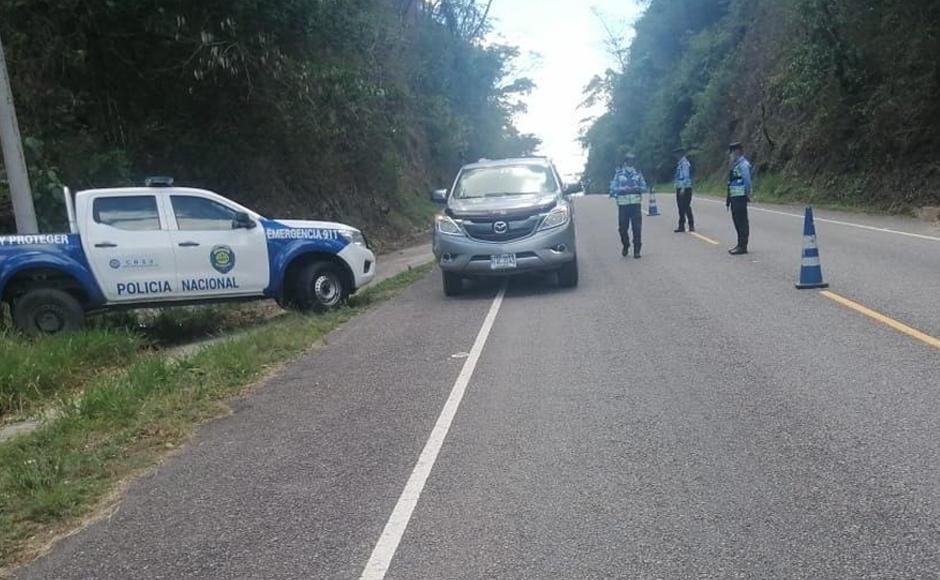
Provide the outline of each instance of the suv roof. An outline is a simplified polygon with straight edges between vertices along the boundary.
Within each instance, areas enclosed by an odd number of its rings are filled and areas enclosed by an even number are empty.
[[[477,162],[464,165],[463,169],[468,169],[486,167],[494,167],[525,164],[531,164],[547,166],[551,166],[551,162],[547,157],[531,156],[533,157],[500,159],[496,160],[482,159]]]

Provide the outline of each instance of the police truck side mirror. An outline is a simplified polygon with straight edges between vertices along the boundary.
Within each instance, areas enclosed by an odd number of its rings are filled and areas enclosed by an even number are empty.
[[[248,213],[242,212],[237,212],[233,220],[233,229],[252,229],[257,226],[256,222],[252,219]]]
[[[583,191],[583,185],[579,182],[574,182],[576,183],[569,184],[565,187],[564,191],[564,195],[572,195]]]
[[[447,199],[448,191],[447,189],[438,189],[431,192],[431,201],[437,203],[442,204],[446,203]]]

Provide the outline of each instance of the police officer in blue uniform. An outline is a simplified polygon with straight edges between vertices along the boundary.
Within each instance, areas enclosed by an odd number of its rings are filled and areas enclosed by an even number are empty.
[[[749,234],[749,226],[748,205],[752,197],[751,167],[744,155],[743,145],[739,142],[734,142],[729,147],[731,167],[729,174],[726,207],[730,209],[738,238],[737,245],[728,251],[732,255],[742,255],[748,253]]]
[[[674,230],[677,233],[684,232],[686,221],[688,221],[689,231],[695,232],[694,217],[691,206],[692,202],[693,187],[692,176],[692,166],[686,155],[686,151],[682,146],[673,151],[679,158],[676,168],[674,183],[676,190],[677,202],[679,217],[678,229]]]
[[[641,172],[635,168],[635,155],[628,153],[625,157],[622,165],[616,172],[610,188],[610,197],[616,199],[618,207],[619,229],[622,246],[622,256],[628,256],[630,248],[629,230],[632,228],[634,256],[637,260],[641,257],[642,237],[642,211],[641,207],[642,195],[649,188]]]

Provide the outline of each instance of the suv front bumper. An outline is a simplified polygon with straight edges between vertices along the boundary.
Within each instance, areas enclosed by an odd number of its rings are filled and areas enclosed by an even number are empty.
[[[465,236],[451,236],[435,232],[433,239],[433,252],[442,271],[469,276],[503,276],[538,271],[554,270],[576,259],[576,239],[574,223],[570,221],[568,225],[551,230],[538,232],[522,239],[502,243],[481,241]],[[492,270],[490,261],[491,255],[516,254],[516,268]]]

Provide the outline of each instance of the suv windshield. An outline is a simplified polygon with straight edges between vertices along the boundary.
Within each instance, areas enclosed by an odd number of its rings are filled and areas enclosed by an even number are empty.
[[[474,168],[463,171],[455,188],[454,196],[459,199],[554,193],[559,190],[558,184],[549,166],[538,164],[520,164],[499,166]]]

